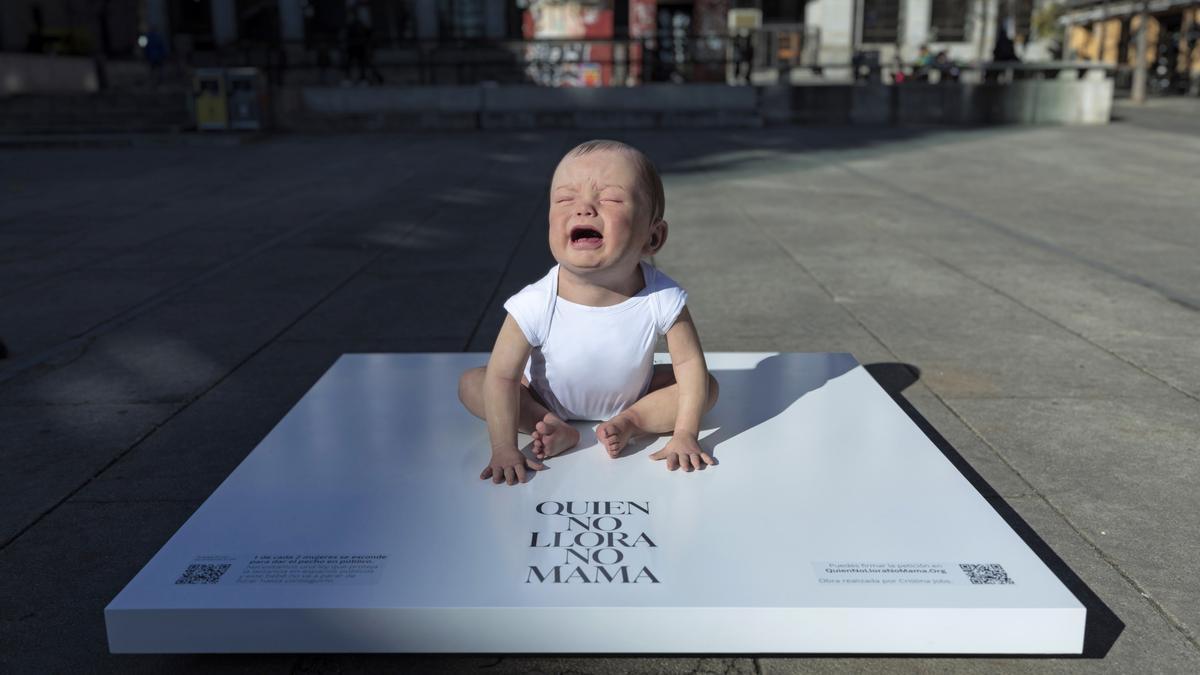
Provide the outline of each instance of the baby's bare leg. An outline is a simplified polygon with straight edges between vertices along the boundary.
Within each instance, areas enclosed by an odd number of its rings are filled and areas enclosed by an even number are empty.
[[[613,457],[617,456],[630,439],[641,434],[661,434],[673,431],[678,409],[679,388],[670,365],[655,366],[655,372],[651,382],[651,390],[633,405],[597,428],[597,437]],[[715,404],[719,395],[719,384],[709,373],[708,393],[703,409],[706,414]]]
[[[475,416],[486,421],[484,402],[483,387],[486,371],[486,367],[478,367],[467,370],[460,378],[459,387],[459,398],[466,408]],[[536,424],[543,419],[550,412],[536,400],[535,400],[523,378],[520,394],[518,422],[518,430],[524,433],[530,433],[535,430]]]
[[[518,422],[518,431],[531,434],[533,441],[533,453],[539,459],[545,459],[577,445],[580,433],[537,401],[528,386],[528,382],[523,376],[520,391]],[[459,398],[466,408],[475,416],[486,421],[483,390],[486,368],[479,367],[468,370],[461,376],[459,386]]]

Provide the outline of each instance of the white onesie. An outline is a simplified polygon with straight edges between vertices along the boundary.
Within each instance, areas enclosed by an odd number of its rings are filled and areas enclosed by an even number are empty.
[[[561,419],[606,420],[630,406],[647,392],[653,372],[653,353],[658,336],[667,333],[685,306],[687,294],[677,283],[644,260],[640,264],[645,281],[644,290],[617,305],[596,307],[574,303],[558,296],[558,264],[544,277],[506,300],[504,307],[512,316],[533,348],[524,371],[531,387]]]

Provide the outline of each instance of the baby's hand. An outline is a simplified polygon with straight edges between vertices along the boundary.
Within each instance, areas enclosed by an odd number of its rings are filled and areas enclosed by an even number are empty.
[[[521,452],[515,449],[500,451],[494,451],[488,466],[483,471],[480,476],[481,479],[492,478],[495,485],[506,481],[508,485],[516,485],[518,481],[522,483],[527,482],[526,467],[536,470],[542,470],[546,468],[544,464],[525,457]]]
[[[667,468],[672,471],[682,466],[689,472],[695,469],[700,469],[705,465],[713,465],[717,463],[711,455],[701,449],[696,436],[692,434],[680,434],[676,433],[663,449],[650,455],[651,459],[656,460],[667,459]]]

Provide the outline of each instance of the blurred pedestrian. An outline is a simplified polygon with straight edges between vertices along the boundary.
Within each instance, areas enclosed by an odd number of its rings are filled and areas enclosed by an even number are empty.
[[[1002,20],[997,27],[996,38],[993,53],[993,64],[1012,64],[1020,61],[1016,53],[1014,42],[1010,37],[1007,28],[1006,22]],[[999,82],[1002,69],[989,69],[985,78],[986,82]],[[1008,69],[1007,73],[1010,78],[1014,75],[1013,69]]]
[[[919,49],[917,58],[914,64],[913,71],[913,80],[927,82],[929,79],[929,74],[934,64],[935,59],[927,45],[921,45]]]
[[[383,84],[382,76],[372,63],[371,30],[360,18],[357,12],[353,12],[344,33],[346,59],[345,64],[345,72],[347,80],[356,83],[364,82],[368,83]],[[357,65],[358,71],[357,76],[351,75]]]
[[[898,53],[892,58],[891,71],[892,82],[895,84],[901,84],[907,81],[908,77],[905,71],[903,62]]]
[[[25,51],[29,53],[42,53],[46,51],[46,44],[44,18],[41,7],[37,5],[33,5],[30,9],[31,13],[31,17],[32,29],[27,36]]]
[[[750,33],[742,31],[734,39],[735,63],[735,82],[752,83],[752,75],[754,55],[754,44]]]
[[[152,84],[157,87],[161,82],[163,65],[166,59],[166,43],[158,29],[152,25],[147,31],[144,36],[143,55],[150,69]]]
[[[316,62],[318,70],[318,80],[320,84],[324,85],[328,83],[328,77],[327,72],[333,65],[333,59],[332,52],[334,51],[327,40],[324,39],[318,43],[316,50]]]
[[[939,82],[955,82],[959,81],[961,70],[957,64],[949,58],[948,51],[942,50],[936,55],[934,65],[939,73]]]
[[[1012,62],[1019,62],[1020,60],[1016,52],[1014,41],[1009,36],[1006,30],[1001,25],[1001,29],[997,31],[996,41],[993,52],[993,61],[1001,63]]]

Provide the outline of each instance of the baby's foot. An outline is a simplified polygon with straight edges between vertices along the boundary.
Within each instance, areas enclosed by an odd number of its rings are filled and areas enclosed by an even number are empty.
[[[596,429],[597,439],[611,457],[616,458],[634,435],[637,427],[624,415],[619,415],[601,424]]]
[[[533,442],[533,452],[536,458],[540,460],[552,457],[576,445],[580,439],[580,434],[576,429],[552,413],[547,413],[543,419],[537,423],[532,434]]]

